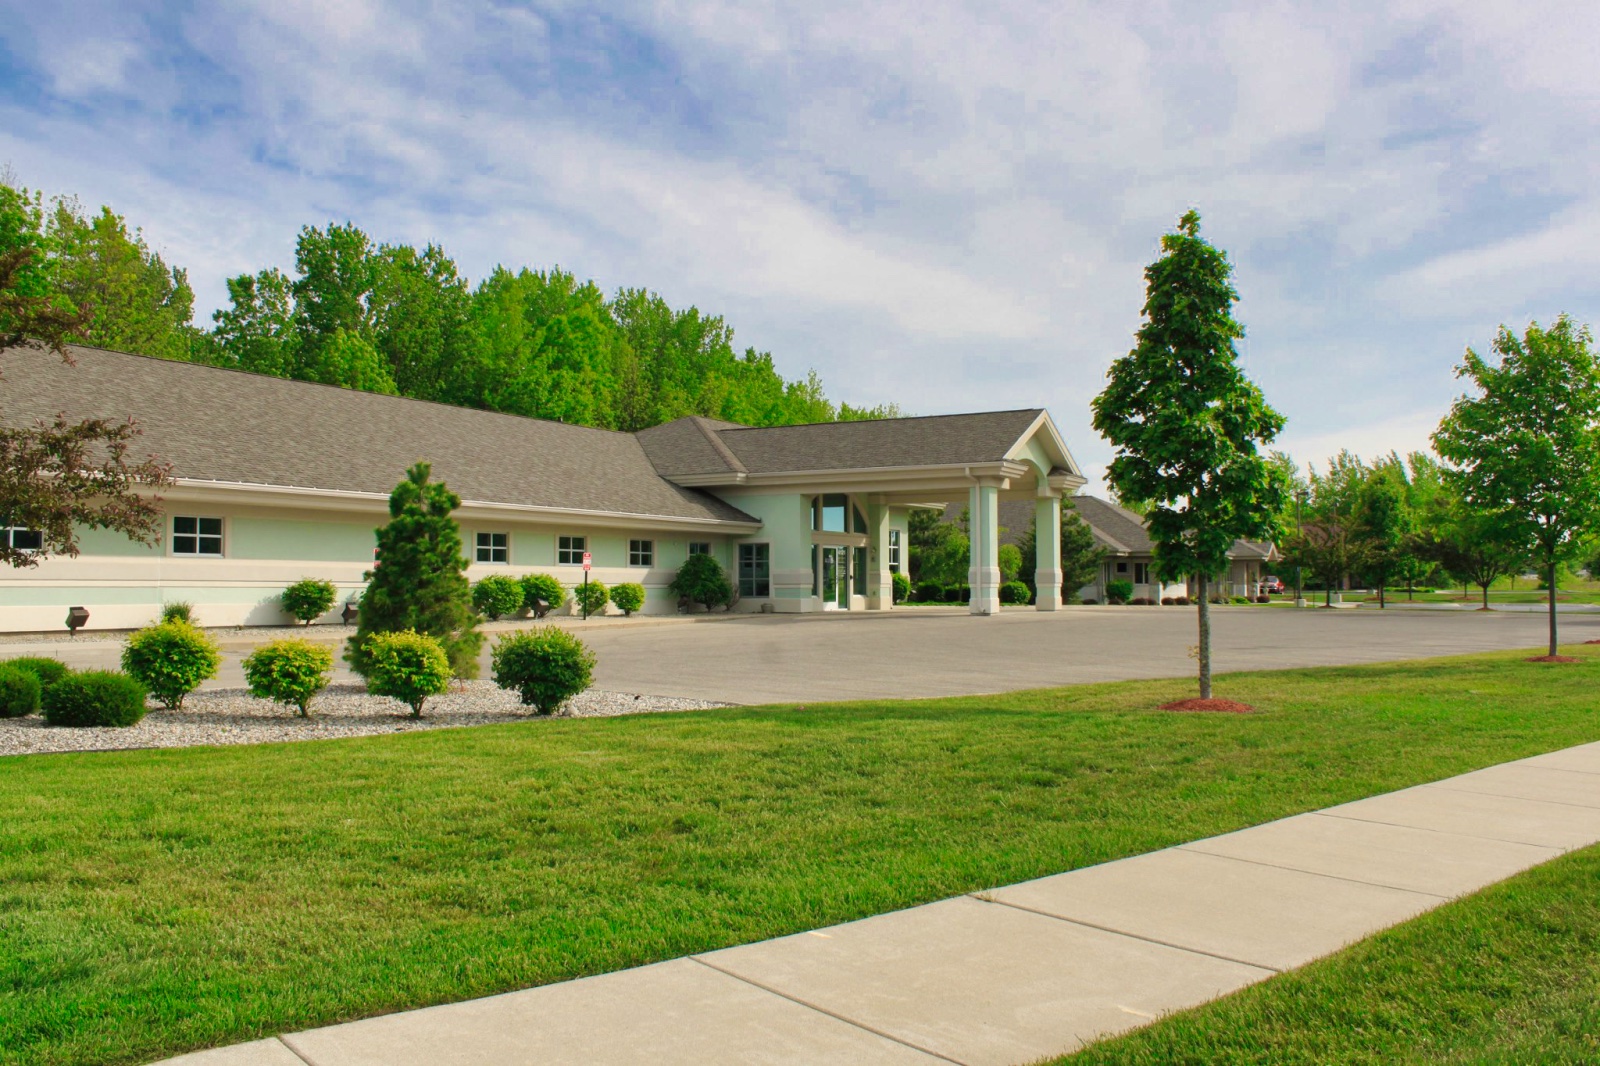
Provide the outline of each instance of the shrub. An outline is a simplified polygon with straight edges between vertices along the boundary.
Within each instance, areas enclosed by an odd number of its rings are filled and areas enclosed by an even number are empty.
[[[60,680],[71,672],[65,664],[55,659],[44,657],[22,657],[0,663],[0,667],[16,667],[33,673],[40,680],[41,690],[46,689]]]
[[[9,664],[0,664],[0,718],[15,718],[27,716],[39,711],[42,688],[40,678],[32,671]]]
[[[1149,597],[1135,597],[1130,600],[1128,604],[1132,605],[1145,606],[1156,605],[1156,601]]]
[[[517,692],[523,704],[535,707],[541,715],[554,713],[569,699],[587,689],[591,683],[595,656],[578,638],[557,627],[552,626],[504,636],[492,650],[493,678],[500,687]]]
[[[427,697],[445,692],[453,675],[449,657],[443,645],[436,638],[409,630],[396,632],[376,633],[369,638],[366,650],[368,665],[366,677],[368,691],[372,694],[391,697],[409,705],[413,718],[419,718]]]
[[[1031,591],[1025,583],[1013,580],[1003,583],[999,589],[1000,602],[1004,604],[1026,604],[1030,601]]]
[[[708,611],[732,600],[732,587],[720,563],[712,555],[692,555],[682,564],[669,587],[670,591],[680,596],[687,596],[690,601],[703,604]]]
[[[608,588],[602,583],[592,579],[585,584],[574,585],[573,598],[578,607],[589,615],[602,614],[609,599]]]
[[[1095,598],[1091,597],[1085,597],[1080,600],[1082,605],[1097,605],[1099,601]]]
[[[997,558],[997,564],[1002,576],[1002,587],[1016,579],[1022,568],[1023,560],[1020,548],[1014,544],[1003,544],[998,547]]]
[[[1134,589],[1133,583],[1125,580],[1114,580],[1107,583],[1105,591],[1107,601],[1112,604],[1125,604],[1132,596]]]
[[[1243,605],[1248,604],[1251,602],[1247,597],[1241,596],[1234,596],[1229,598],[1229,602],[1233,605]]]
[[[1162,597],[1160,603],[1164,606],[1171,606],[1176,604],[1176,599],[1173,597]]]
[[[138,630],[130,636],[122,654],[122,667],[169,709],[181,708],[185,696],[205,680],[216,676],[220,661],[220,650],[207,634],[187,623],[174,621]]]
[[[137,724],[146,713],[146,690],[138,680],[126,673],[107,671],[86,671],[68,675],[45,690],[41,702],[44,716],[51,725],[85,727],[125,727]]]
[[[180,622],[191,625],[195,625],[195,617],[193,605],[185,600],[164,604],[160,617],[161,623]]]
[[[566,602],[567,594],[565,588],[559,580],[551,575],[539,573],[529,573],[520,579],[524,597],[523,606],[530,611],[535,610],[537,600],[543,599],[551,610],[556,609]]]
[[[927,581],[916,584],[916,598],[919,602],[934,603],[943,601],[945,589],[943,585],[934,581]]]
[[[1191,600],[1187,595],[1183,595],[1174,598],[1174,605],[1179,606],[1189,606],[1193,604]]]
[[[472,589],[472,602],[475,608],[495,621],[503,615],[512,615],[522,608],[524,600],[523,586],[517,579],[503,575],[493,575],[480,580]]]
[[[946,602],[957,603],[966,601],[966,590],[963,586],[957,585],[953,585],[945,588],[944,593],[944,598]]]
[[[910,599],[912,587],[909,577],[903,573],[895,572],[892,576],[892,602],[897,604]]]
[[[1256,602],[1258,603],[1267,604],[1272,602],[1269,594],[1262,594],[1257,597]]]
[[[332,653],[328,647],[301,638],[287,638],[273,641],[259,647],[243,660],[243,669],[250,692],[256,697],[295,707],[301,717],[308,717],[311,700],[327,686],[333,662]]]
[[[613,587],[610,592],[610,601],[627,616],[641,609],[645,601],[645,588],[639,583],[622,583]]]
[[[287,587],[280,595],[280,605],[285,612],[308,626],[312,621],[332,608],[337,597],[337,588],[332,582],[309,578],[305,578]]]

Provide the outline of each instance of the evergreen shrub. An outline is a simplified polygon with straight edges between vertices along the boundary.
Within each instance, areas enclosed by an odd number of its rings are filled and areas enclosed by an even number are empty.
[[[207,679],[215,677],[221,660],[220,649],[207,634],[190,624],[180,621],[172,621],[138,630],[130,636],[121,656],[123,668],[169,709],[180,708],[186,695]]]
[[[573,597],[579,608],[589,615],[603,614],[609,598],[608,588],[601,582],[592,579],[585,584],[578,584],[573,587]]]
[[[31,671],[7,663],[0,665],[0,718],[19,718],[35,713],[40,709],[42,686],[39,677]]]
[[[915,588],[917,602],[934,603],[943,602],[945,590],[943,585],[935,581],[924,581],[917,584]]]
[[[70,674],[50,686],[44,691],[41,701],[44,717],[51,725],[83,727],[125,727],[137,724],[146,714],[146,689],[137,679],[125,673],[109,671],[86,671]]]
[[[566,589],[558,579],[551,575],[540,573],[529,573],[520,579],[524,597],[523,606],[530,611],[535,610],[537,600],[543,599],[552,611],[566,603],[567,595]]]
[[[610,589],[610,601],[627,616],[641,609],[645,601],[645,588],[639,583],[620,583]]]
[[[1002,604],[1027,604],[1031,596],[1031,591],[1025,583],[1013,580],[1003,583],[999,589],[999,599]]]
[[[1023,566],[1023,556],[1019,547],[1015,544],[1003,544],[998,547],[997,558],[997,563],[1002,579],[1002,586],[1016,579]]]
[[[524,600],[523,586],[517,579],[503,575],[494,575],[481,579],[472,589],[472,601],[475,608],[495,621],[503,615],[512,615],[522,608]]]
[[[732,585],[718,560],[710,555],[692,555],[681,565],[669,587],[670,591],[693,602],[702,604],[708,611],[730,602],[733,597]]]
[[[911,599],[912,585],[908,576],[903,573],[897,572],[892,574],[893,602],[897,604]]]
[[[337,598],[337,587],[330,581],[309,578],[305,578],[287,587],[280,595],[280,604],[284,612],[308,626],[314,620],[331,609]]]
[[[1134,586],[1132,582],[1124,580],[1114,580],[1107,583],[1105,591],[1108,603],[1115,604],[1125,604],[1133,596]]]
[[[369,693],[397,699],[411,707],[413,718],[420,718],[427,697],[445,693],[453,673],[449,657],[443,645],[431,636],[407,630],[372,634],[366,646],[367,664],[366,682]]]
[[[178,622],[195,625],[195,615],[193,605],[185,601],[177,601],[163,605],[160,617],[161,623]]]
[[[0,663],[0,666],[13,667],[29,671],[40,680],[41,690],[46,689],[60,680],[71,672],[67,666],[58,660],[46,657],[21,657]]]
[[[540,714],[553,714],[568,700],[590,687],[596,658],[580,639],[557,627],[551,626],[505,636],[497,642],[492,652],[493,678],[500,687],[517,692],[523,704],[535,707]]]
[[[331,650],[324,645],[299,638],[287,638],[270,642],[257,648],[243,660],[243,669],[250,692],[256,697],[295,707],[301,717],[308,717],[311,700],[329,684],[333,660]]]

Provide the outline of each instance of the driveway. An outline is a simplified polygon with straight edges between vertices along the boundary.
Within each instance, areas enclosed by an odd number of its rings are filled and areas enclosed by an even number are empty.
[[[886,614],[746,615],[659,619],[561,619],[561,624],[581,634],[597,654],[596,686],[608,690],[749,704],[974,694],[1110,680],[1193,675],[1188,649],[1196,643],[1194,609],[1096,606],[1042,613],[1027,609],[1008,610],[993,618],[970,617],[962,608],[904,608]],[[1542,648],[1547,630],[1544,616],[1506,612],[1335,610],[1231,607],[1214,609],[1214,667],[1218,672],[1385,661],[1510,648]],[[74,643],[0,644],[0,659],[25,654],[52,654],[77,667],[116,668],[121,642],[85,639]],[[242,687],[240,660],[251,644],[219,630],[225,656],[220,676],[206,687]],[[1560,621],[1563,644],[1600,638],[1600,614],[1570,615]],[[315,639],[342,640],[350,630],[332,625],[298,631]],[[504,624],[492,627],[485,645],[483,676],[488,677],[488,648]]]

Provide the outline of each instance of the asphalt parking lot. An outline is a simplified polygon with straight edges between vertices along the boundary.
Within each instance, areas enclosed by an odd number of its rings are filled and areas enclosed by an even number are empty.
[[[1193,607],[1069,607],[1053,614],[1018,608],[989,618],[969,616],[960,608],[901,608],[887,614],[723,615],[659,619],[561,619],[559,623],[580,633],[598,655],[595,683],[600,689],[747,704],[976,694],[1109,680],[1193,675],[1195,667],[1188,650],[1197,642]],[[1547,619],[1535,613],[1350,609],[1344,610],[1227,607],[1214,609],[1214,667],[1217,672],[1373,662],[1512,648],[1543,648]],[[75,667],[116,668],[121,645],[115,640],[85,638],[75,642],[0,645],[0,658],[26,654],[54,654]],[[243,682],[239,661],[251,645],[220,629],[225,656],[220,676],[205,687],[239,687]],[[1562,643],[1600,639],[1600,613],[1562,614]],[[351,631],[340,626],[320,626],[294,633],[337,642]],[[483,676],[488,677],[488,653],[497,625],[485,641]]]

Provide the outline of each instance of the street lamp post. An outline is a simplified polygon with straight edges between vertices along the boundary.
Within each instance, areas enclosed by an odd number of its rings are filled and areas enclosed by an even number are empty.
[[[1297,488],[1295,492],[1296,512],[1296,535],[1303,545],[1302,530],[1302,519],[1301,508],[1306,499],[1307,495],[1305,488]],[[1295,580],[1296,590],[1295,607],[1300,608],[1306,607],[1306,602],[1303,596],[1302,573],[1302,567],[1298,557],[1295,568]]]

